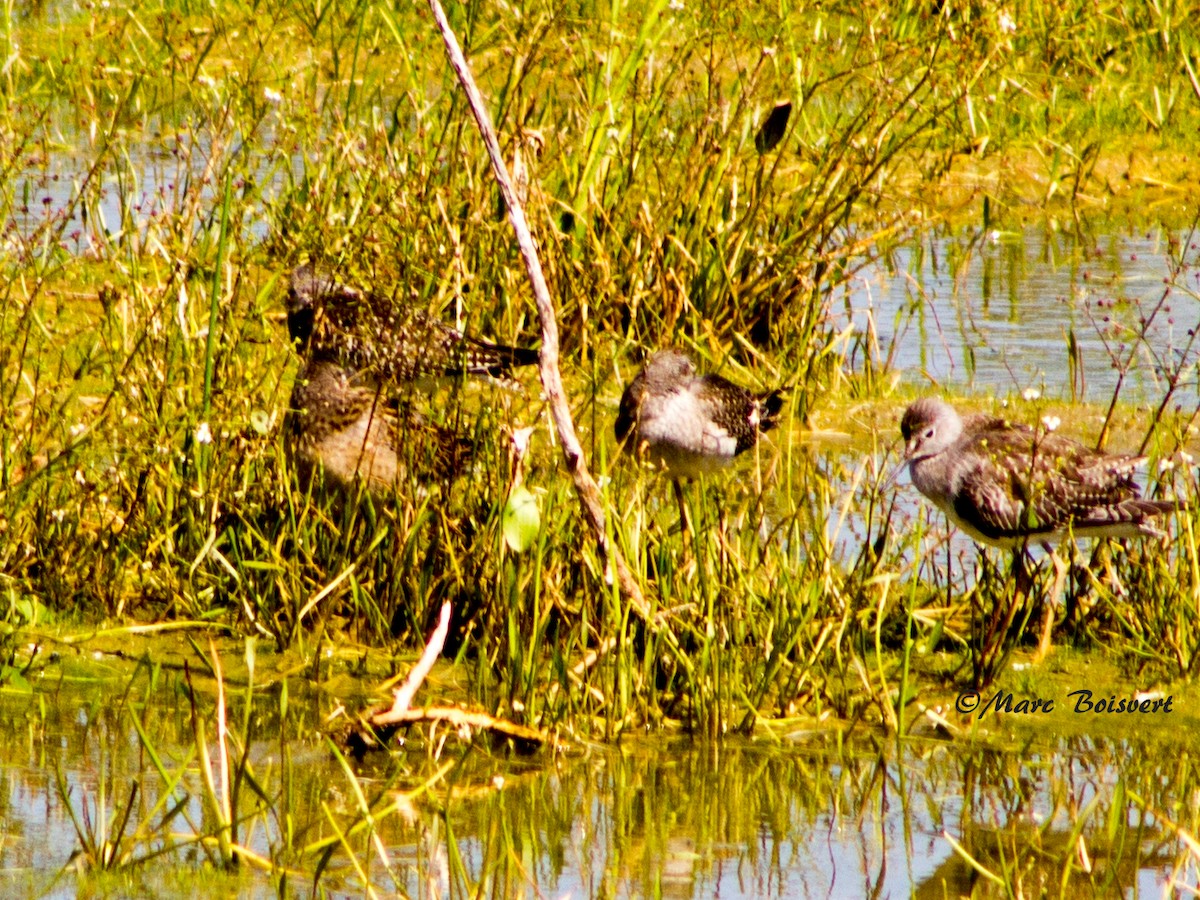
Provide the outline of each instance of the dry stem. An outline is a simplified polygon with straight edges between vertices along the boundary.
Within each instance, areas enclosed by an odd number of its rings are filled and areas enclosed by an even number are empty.
[[[605,515],[599,490],[587,467],[565,396],[558,364],[559,342],[555,310],[521,203],[502,157],[498,140],[486,107],[453,31],[438,0],[427,0],[446,47],[449,59],[463,88],[487,150],[495,177],[499,185],[535,297],[542,333],[539,367],[542,384],[553,417],[564,456],[608,578],[610,562],[614,568],[621,591],[628,597],[641,617],[650,623],[649,609],[640,589],[618,548],[610,545],[606,534]]]

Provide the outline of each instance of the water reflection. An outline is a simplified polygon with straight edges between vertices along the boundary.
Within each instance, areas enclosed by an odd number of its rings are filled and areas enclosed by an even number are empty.
[[[848,288],[843,315],[865,333],[871,318],[883,353],[909,382],[954,385],[970,391],[1005,395],[1033,388],[1054,399],[1104,401],[1111,395],[1123,370],[1130,399],[1143,401],[1161,398],[1170,370],[1197,361],[1193,334],[1200,329],[1200,273],[1195,267],[1200,255],[1195,236],[1157,229],[1134,233],[1113,230],[1085,236],[1038,227],[1016,232],[929,233],[862,272]],[[1195,377],[1188,380],[1195,395]]]
[[[484,896],[806,897],[1001,894],[984,869],[1026,895],[1054,887],[1146,893],[1196,877],[1196,857],[1152,811],[1172,811],[1177,819],[1195,814],[1190,762],[1194,739],[1184,731],[1155,739],[1130,727],[1128,734],[1061,738],[1035,733],[1009,751],[927,738],[893,741],[867,732],[848,741],[809,731],[803,742],[631,740],[564,759],[517,759],[447,742],[440,762],[460,756],[458,766],[417,798],[408,793],[428,766],[423,752],[378,757],[358,773],[375,818],[379,843],[358,836],[348,844],[374,888],[418,896],[461,890]],[[187,836],[212,829],[192,751],[190,704],[181,701],[178,681],[156,692],[107,690],[105,702],[87,701],[60,682],[41,696],[6,692],[0,702],[4,832],[0,861],[8,882],[43,891],[71,860],[80,843],[54,781],[60,771],[76,812],[90,803],[92,823],[99,822],[98,797],[119,808],[137,783],[131,835],[146,822],[149,835],[171,805],[158,802],[166,791],[182,809],[154,840],[128,842],[136,857],[166,850],[135,869],[138,885],[160,890],[187,859],[202,864],[206,853]],[[318,699],[293,704],[286,723],[268,713],[278,698],[262,696],[257,734],[286,736],[251,745],[256,787],[242,793],[240,841],[264,858],[289,861],[291,889],[309,890],[319,854],[301,852],[326,840],[332,850],[319,882],[325,890],[361,890],[366,886],[330,826],[348,830],[360,814],[353,785],[319,739],[293,737],[317,720]],[[274,895],[284,874],[244,866],[235,876],[239,895]],[[155,750],[181,783],[167,786],[128,720],[134,714],[154,724]],[[79,887],[71,870],[54,889],[67,896]],[[282,850],[284,825],[303,835],[286,854]]]

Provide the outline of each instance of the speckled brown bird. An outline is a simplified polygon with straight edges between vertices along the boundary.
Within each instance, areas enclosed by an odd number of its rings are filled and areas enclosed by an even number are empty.
[[[401,407],[389,399],[371,382],[328,360],[314,360],[307,365],[294,387],[285,428],[289,451],[304,484],[321,468],[327,481],[344,488],[352,488],[360,480],[372,494],[385,494],[410,473],[419,480],[454,477],[471,456],[472,444],[452,430],[433,424],[406,405]]]
[[[1036,660],[1045,655],[1050,646],[1056,608],[1061,597],[1067,569],[1049,544],[1064,537],[1127,537],[1164,535],[1154,524],[1156,517],[1185,507],[1175,500],[1144,500],[1132,475],[1144,457],[1095,451],[1046,429],[1038,430],[986,415],[960,416],[951,406],[937,398],[924,398],[909,405],[901,421],[906,460],[914,485],[956,525],[975,540],[1014,551],[1014,572],[1018,595],[1028,594],[1027,546],[1032,542],[1041,543],[1048,550],[1057,575],[1045,603]],[[1019,603],[996,610],[993,633],[1003,636],[1013,622]],[[984,655],[998,653],[998,644]]]
[[[949,405],[937,398],[924,398],[908,406],[901,423],[907,463],[914,485],[947,515],[951,522],[978,541],[1010,549],[1022,548],[1028,541],[1053,541],[1070,534],[1079,537],[1163,536],[1153,521],[1157,516],[1182,508],[1178,501],[1143,499],[1132,473],[1146,458],[1092,450],[1060,435],[984,415],[963,418]]]
[[[287,302],[289,334],[308,359],[333,361],[348,371],[372,377],[382,384],[402,385],[476,374],[507,381],[513,368],[538,362],[538,350],[495,344],[465,335],[446,323],[389,295],[355,289],[337,280],[330,272],[312,264],[301,264],[291,273]]]
[[[724,468],[739,454],[755,446],[761,434],[775,427],[783,401],[779,390],[759,396],[715,374],[698,375],[690,356],[675,347],[655,352],[623,392],[615,425],[616,436],[624,448],[659,466],[673,479],[692,478]]]

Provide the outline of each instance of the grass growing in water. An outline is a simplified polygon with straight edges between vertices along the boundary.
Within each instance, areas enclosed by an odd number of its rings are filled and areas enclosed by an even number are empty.
[[[934,610],[964,602],[949,573],[915,541],[887,540],[887,499],[875,497],[876,458],[820,458],[792,439],[818,408],[857,391],[877,401],[891,382],[854,369],[866,339],[831,327],[830,303],[862,264],[940,212],[915,196],[943,176],[1010,155],[1045,163],[1031,178],[1057,213],[1079,214],[1099,191],[1116,136],[1167,152],[1194,133],[1191,35],[1163,15],[1113,6],[1071,27],[1037,3],[990,11],[869,6],[853,10],[752,11],[661,3],[596,10],[456,8],[453,16],[509,151],[529,169],[529,211],[559,311],[572,405],[595,470],[606,477],[610,538],[629,559],[652,608],[635,612],[606,582],[533,397],[464,385],[429,402],[431,412],[472,432],[478,467],[451,485],[399,485],[395,497],[362,503],[299,490],[282,458],[278,431],[297,366],[280,325],[281,274],[311,256],[506,343],[529,342],[534,311],[476,138],[429,21],[412,10],[379,3],[351,8],[135,6],[9,21],[4,89],[3,166],[15,188],[0,200],[7,225],[0,323],[0,554],[9,622],[72,609],[86,617],[202,620],[310,652],[339,637],[411,648],[445,598],[457,608],[456,650],[482,707],[582,735],[617,736],[638,725],[675,723],[712,737],[778,716],[834,714],[905,730],[915,649],[960,648],[965,637]],[[686,562],[663,485],[615,461],[609,433],[616,400],[642,349],[680,340],[747,385],[792,384],[789,426],[747,473],[692,489],[700,536]],[[1181,675],[1195,669],[1195,547],[1188,524],[1174,548],[1136,547],[1115,563],[1122,585],[1154,584],[1080,627],[1120,634],[1123,651]],[[515,554],[502,539],[509,425],[539,425],[524,477],[540,502],[542,528],[528,550]],[[1013,182],[976,195],[984,227],[1019,217]],[[760,136],[781,99],[793,106],[778,144]],[[1158,418],[1172,428],[1168,408],[1191,362],[1177,368]],[[1004,602],[1003,586],[982,580],[981,606]],[[861,530],[847,551],[844,522]]]

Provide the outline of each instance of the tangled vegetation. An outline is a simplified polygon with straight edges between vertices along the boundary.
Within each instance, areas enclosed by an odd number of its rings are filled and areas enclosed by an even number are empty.
[[[614,581],[584,523],[537,385],[452,384],[413,398],[426,416],[471,438],[474,464],[458,478],[414,478],[387,497],[353,496],[297,481],[280,436],[299,362],[282,321],[287,272],[312,260],[507,345],[536,344],[538,315],[479,136],[426,7],[392,2],[114,3],[12,3],[0,29],[0,222],[0,585],[5,683],[21,685],[41,661],[24,639],[85,623],[206,628],[247,640],[244,720],[228,731],[225,696],[190,717],[204,811],[190,810],[150,727],[132,715],[163,789],[132,819],[134,803],[76,796],[59,774],[86,867],[114,869],[179,848],[162,835],[185,819],[210,863],[274,866],[281,895],[294,865],[320,876],[338,849],[368,846],[385,792],[368,798],[347,765],[354,807],[309,843],[285,828],[266,862],[239,841],[293,814],[250,762],[255,646],[297,656],[319,678],[325,648],[384,648],[395,668],[421,644],[445,600],[455,609],[447,646],[471,706],[571,738],[616,738],[645,727],[711,736],[868,722],[901,736],[924,718],[930,694],[1000,674],[1020,636],[1003,627],[1014,590],[1003,560],[961,553],[934,518],[905,514],[886,482],[899,410],[925,387],[918,372],[899,372],[873,325],[847,328],[839,314],[857,274],[938,228],[994,233],[1034,222],[1087,234],[1099,218],[1168,228],[1174,262],[1160,302],[1111,339],[1118,389],[1086,440],[1118,435],[1150,455],[1166,491],[1195,500],[1194,472],[1171,454],[1195,444],[1196,326],[1166,347],[1150,334],[1170,295],[1197,301],[1194,140],[1200,120],[1200,44],[1187,12],[1170,4],[885,2],[771,4],[710,2],[454,4],[447,12],[487,101],[530,221],[562,331],[561,370],[588,464],[602,486],[607,539],[627,561],[645,605],[633,604]],[[745,387],[787,390],[784,423],[734,476],[688,487],[695,530],[681,536],[666,484],[617,456],[611,428],[619,395],[647,352],[677,343]],[[1101,547],[1092,565],[1072,568],[1061,638],[1165,679],[1193,677],[1200,662],[1200,552],[1193,513],[1180,514],[1167,540]],[[1161,388],[1146,416],[1129,415],[1121,379],[1148,365]],[[194,656],[223,691],[219,654],[196,645]],[[1069,340],[1062,384],[1078,381]],[[1053,397],[1017,410],[1036,421]],[[837,450],[810,439],[837,430]],[[533,429],[527,453],[513,438]]]
[[[658,2],[599,10],[468,4],[451,12],[520,182],[561,324],[567,390],[594,471],[607,478],[610,537],[629,559],[654,610],[631,610],[600,566],[560,467],[533,383],[523,393],[463,384],[443,389],[428,406],[476,441],[474,471],[453,483],[400,485],[389,503],[300,491],[283,457],[279,432],[297,365],[281,324],[283,277],[296,261],[312,258],[507,343],[534,342],[537,318],[480,142],[425,12],[386,4],[166,6],[115,5],[86,12],[33,8],[8,22],[4,84],[5,235],[0,450],[0,550],[10,622],[71,610],[86,618],[195,619],[290,646],[330,630],[367,644],[417,643],[442,600],[455,603],[457,653],[478,671],[479,699],[489,708],[521,707],[530,721],[610,735],[633,723],[680,720],[712,735],[768,717],[829,706],[852,718],[863,701],[894,726],[903,705],[891,686],[907,654],[861,667],[882,649],[937,642],[922,608],[940,597],[945,572],[911,563],[912,535],[889,531],[878,446],[838,459],[816,458],[785,437],[745,475],[695,491],[700,537],[683,548],[656,480],[616,461],[610,432],[615,400],[645,350],[682,342],[747,384],[788,386],[793,437],[822,403],[886,399],[894,387],[868,335],[835,331],[829,310],[858,267],[937,221],[1020,222],[1022,178],[981,178],[962,207],[964,172],[1025,170],[1054,216],[1084,216],[1097,199],[1121,195],[1107,178],[1118,134],[1166,157],[1195,129],[1194,37],[1154,9],[1111,5],[1084,17],[1030,3],[1005,9],[924,5],[772,9]],[[1180,634],[1152,656],[1188,674],[1196,663],[1195,623],[1172,597],[1150,592],[1148,609],[1112,625],[1144,652],[1149,635]],[[504,540],[505,499],[516,476],[535,490],[541,529],[520,553]],[[1196,557],[1187,544],[1130,550],[1127,579]],[[535,427],[531,454],[514,464],[508,435],[519,426]],[[1159,418],[1164,453],[1182,440],[1188,421]],[[1181,353],[1171,391],[1187,390],[1192,357]],[[859,539],[848,555],[834,533],[849,521]],[[974,588],[988,607],[998,587],[983,577]]]

